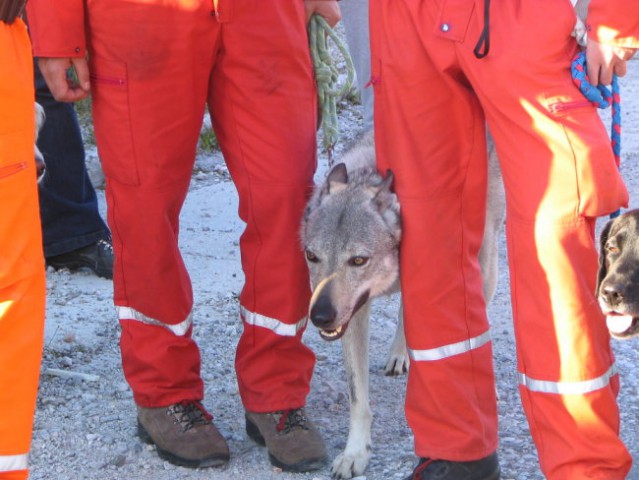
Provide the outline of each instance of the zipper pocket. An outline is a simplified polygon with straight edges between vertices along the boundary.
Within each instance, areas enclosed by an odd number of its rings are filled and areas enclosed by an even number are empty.
[[[121,78],[113,77],[91,74],[90,79],[98,83],[119,86],[126,86],[126,80]]]
[[[6,178],[19,172],[27,168],[27,164],[24,162],[13,164],[4,167],[0,167],[0,179]]]
[[[581,101],[558,102],[548,105],[548,108],[551,113],[558,115],[560,115],[577,110],[590,109],[596,108],[596,105],[594,103],[587,100]]]

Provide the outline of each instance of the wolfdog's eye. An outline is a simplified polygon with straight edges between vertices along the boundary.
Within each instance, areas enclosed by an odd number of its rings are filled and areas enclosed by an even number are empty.
[[[612,242],[608,242],[608,244],[606,244],[605,248],[608,253],[612,253],[614,255],[615,253],[619,253],[619,248],[616,244]]]
[[[360,256],[356,256],[349,259],[349,265],[358,267],[366,265],[370,259],[367,257]]]
[[[318,257],[311,251],[307,249],[305,251],[307,261],[314,263],[318,263],[319,261]]]

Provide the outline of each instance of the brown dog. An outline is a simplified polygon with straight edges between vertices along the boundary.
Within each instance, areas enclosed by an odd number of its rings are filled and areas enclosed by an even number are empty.
[[[600,237],[600,251],[596,295],[600,306],[607,319],[607,326],[612,336],[619,339],[625,339],[639,335],[639,209],[629,211],[609,221],[605,226]]]

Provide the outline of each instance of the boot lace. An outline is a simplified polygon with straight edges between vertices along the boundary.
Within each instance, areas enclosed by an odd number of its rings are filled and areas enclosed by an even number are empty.
[[[429,465],[435,461],[434,459],[422,459],[419,464],[415,469],[411,478],[413,480],[421,480],[422,478],[422,473],[427,469]]]
[[[279,421],[275,429],[281,434],[287,434],[294,429],[310,430],[307,424],[307,419],[302,408],[295,409],[283,410],[274,412],[275,415],[280,415]]]
[[[113,254],[113,246],[110,240],[108,239],[99,239],[97,243],[98,248],[102,250],[111,254]]]
[[[175,420],[174,421],[182,427],[183,433],[199,425],[206,425],[211,423],[213,416],[207,412],[200,402],[187,400],[171,405],[167,410],[167,415],[173,415]]]

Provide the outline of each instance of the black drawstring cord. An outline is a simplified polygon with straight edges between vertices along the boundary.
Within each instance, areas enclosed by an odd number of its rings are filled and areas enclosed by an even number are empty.
[[[489,53],[490,47],[490,0],[485,0],[484,7],[484,26],[481,34],[473,51],[476,58],[481,59],[485,57]]]

